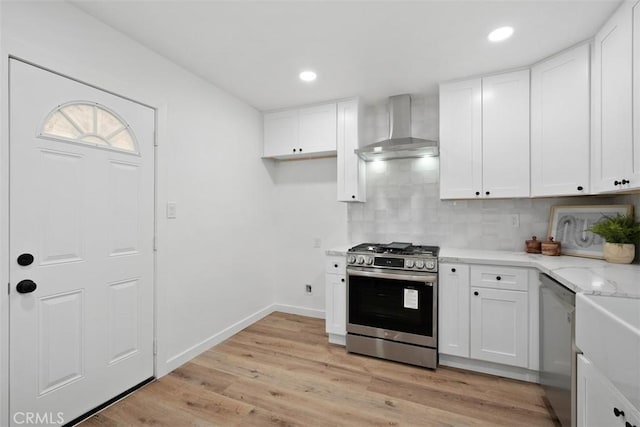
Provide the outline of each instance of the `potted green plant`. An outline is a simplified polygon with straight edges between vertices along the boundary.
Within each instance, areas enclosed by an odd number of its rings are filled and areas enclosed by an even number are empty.
[[[640,241],[640,223],[636,221],[634,215],[624,215],[618,214],[615,216],[605,216],[599,221],[590,227],[588,230],[603,237],[605,241],[604,248],[604,256],[605,260],[612,263],[627,264],[632,262],[635,256],[635,244]]]

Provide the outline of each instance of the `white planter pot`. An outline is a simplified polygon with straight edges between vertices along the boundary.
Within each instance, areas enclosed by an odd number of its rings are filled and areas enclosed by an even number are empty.
[[[632,262],[635,256],[635,244],[624,244],[612,243],[604,242],[604,257],[607,262],[621,264],[628,264]]]

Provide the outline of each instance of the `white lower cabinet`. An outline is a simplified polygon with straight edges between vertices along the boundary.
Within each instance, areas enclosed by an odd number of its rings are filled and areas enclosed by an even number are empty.
[[[536,370],[538,361],[531,355],[539,349],[531,344],[530,336],[536,338],[538,329],[531,328],[532,322],[537,322],[536,313],[531,313],[529,292],[533,292],[532,298],[537,298],[537,286],[530,286],[530,281],[538,274],[529,269],[484,265],[470,265],[454,263],[440,263],[439,272],[439,354],[473,359],[473,360]]]
[[[473,286],[471,290],[470,313],[470,357],[476,359],[526,368],[528,364],[528,332],[528,292],[477,287]]]
[[[640,413],[591,362],[585,355],[578,355],[577,370],[577,427],[586,427],[605,426],[612,427],[640,427]]]
[[[346,334],[346,314],[347,310],[346,303],[346,281],[345,256],[336,257],[330,256],[327,258],[325,280],[325,323],[326,331],[329,337],[329,342],[344,345]]]
[[[439,269],[439,339],[439,352],[460,357],[469,357],[469,266],[464,264],[440,264]]]

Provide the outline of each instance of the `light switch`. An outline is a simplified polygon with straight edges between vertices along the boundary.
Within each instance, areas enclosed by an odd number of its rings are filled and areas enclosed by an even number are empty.
[[[170,219],[175,219],[177,216],[177,206],[176,202],[167,202],[167,218]]]

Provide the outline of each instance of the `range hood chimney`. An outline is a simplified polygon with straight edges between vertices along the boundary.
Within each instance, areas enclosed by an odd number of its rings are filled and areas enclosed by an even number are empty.
[[[411,99],[409,94],[401,95],[393,96],[389,98],[389,125],[390,133],[389,138],[366,146],[355,150],[359,157],[366,161],[438,156],[439,153],[437,141],[411,137]]]

